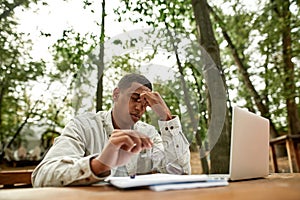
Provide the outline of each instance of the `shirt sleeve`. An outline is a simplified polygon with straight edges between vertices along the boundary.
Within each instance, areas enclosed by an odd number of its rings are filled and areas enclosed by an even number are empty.
[[[103,180],[103,178],[97,177],[92,171],[90,165],[90,159],[97,155],[85,156],[86,152],[85,151],[84,142],[82,138],[78,133],[84,130],[79,130],[82,128],[73,121],[71,121],[66,127],[62,135],[56,138],[54,143],[50,150],[47,153],[45,157],[39,165],[35,169],[32,175],[32,179],[33,187],[56,186],[79,185],[86,185]]]
[[[182,131],[181,123],[178,116],[174,116],[173,120],[165,121],[158,121],[164,148],[165,156],[164,163],[166,173],[179,174],[191,174],[190,156],[189,143]]]

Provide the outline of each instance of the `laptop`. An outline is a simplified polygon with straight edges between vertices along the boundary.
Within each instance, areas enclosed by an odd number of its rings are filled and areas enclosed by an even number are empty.
[[[265,118],[253,113],[239,107],[233,107],[231,138],[230,161],[229,174],[212,174],[208,175],[215,178],[226,179],[230,181],[234,181],[250,179],[261,178],[265,177],[269,175],[269,120]]]

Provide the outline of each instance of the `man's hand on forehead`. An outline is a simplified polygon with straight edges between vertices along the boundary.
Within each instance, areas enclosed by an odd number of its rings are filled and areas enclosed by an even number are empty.
[[[145,91],[145,92],[140,93],[140,97],[141,101],[146,101],[147,105],[150,106],[153,111],[158,115],[161,120],[168,120],[172,119],[172,115],[168,107],[158,92],[149,92]]]
[[[145,101],[146,102],[148,106],[152,107],[153,105],[162,103],[162,100],[159,94],[160,93],[149,91],[145,91],[139,94],[139,99],[140,97],[141,101]]]
[[[130,88],[132,92],[128,92],[131,94],[131,97],[134,101],[142,103],[143,105],[147,107],[148,106],[158,115],[161,120],[168,120],[172,119],[172,115],[168,107],[165,102],[162,98],[160,94],[158,92],[154,92],[152,91],[148,88],[147,87],[134,84],[133,83],[131,88]]]
[[[133,92],[132,94],[131,92],[131,98],[136,102],[141,103],[145,106],[150,106],[145,98],[141,97],[141,94],[137,92]]]

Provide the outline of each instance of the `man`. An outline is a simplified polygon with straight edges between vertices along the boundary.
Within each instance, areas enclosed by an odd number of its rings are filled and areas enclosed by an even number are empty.
[[[40,164],[37,166],[32,175],[32,182],[34,187],[52,186],[85,185],[91,184],[102,180],[109,175],[114,176],[124,176],[157,172],[165,173],[186,174],[191,174],[189,145],[182,131],[180,122],[177,116],[173,116],[159,93],[152,91],[152,85],[148,79],[142,75],[136,74],[128,74],[121,79],[113,92],[113,100],[114,104],[112,110],[108,111],[100,111],[96,113],[89,113],[76,117],[68,123],[60,136],[56,138],[54,143]],[[150,107],[159,118],[160,135],[153,126],[139,121],[148,106]]]

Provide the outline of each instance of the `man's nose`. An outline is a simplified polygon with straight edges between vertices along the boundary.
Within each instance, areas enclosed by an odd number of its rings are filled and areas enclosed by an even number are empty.
[[[137,104],[135,106],[137,110],[141,111],[145,109],[146,109],[146,105],[147,107],[146,102],[142,101],[140,101],[135,103]]]

